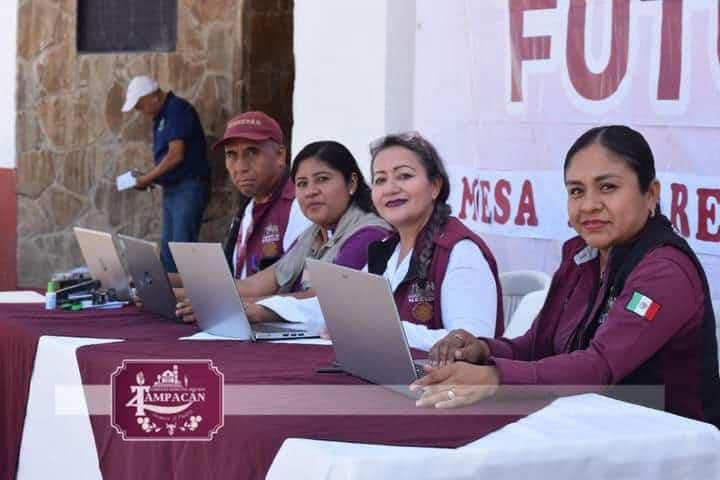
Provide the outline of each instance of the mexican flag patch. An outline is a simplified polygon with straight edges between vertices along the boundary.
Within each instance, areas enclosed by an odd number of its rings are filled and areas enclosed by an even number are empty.
[[[652,299],[636,291],[634,291],[632,296],[625,308],[649,321],[652,320],[660,309],[660,305],[652,300]]]

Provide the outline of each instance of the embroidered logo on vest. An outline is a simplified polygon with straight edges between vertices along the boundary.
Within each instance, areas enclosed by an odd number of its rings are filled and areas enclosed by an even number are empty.
[[[278,225],[274,224],[270,224],[265,227],[261,240],[263,256],[268,257],[274,257],[280,255],[280,230]]]
[[[434,312],[433,304],[434,300],[434,283],[431,281],[427,281],[425,288],[421,288],[417,283],[413,283],[408,294],[408,303],[412,305],[411,310],[412,315],[415,320],[421,323],[427,323],[433,318]]]

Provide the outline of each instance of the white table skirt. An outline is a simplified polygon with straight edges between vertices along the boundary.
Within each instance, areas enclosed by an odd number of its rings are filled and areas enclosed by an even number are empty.
[[[18,464],[17,479],[22,480],[57,478],[60,471],[64,478],[101,480],[98,458],[86,402],[83,394],[81,378],[76,355],[77,348],[88,345],[116,342],[120,340],[45,336],[39,339],[31,382]],[[70,403],[79,415],[62,415],[57,413],[58,407]],[[56,398],[58,391],[71,392],[72,398]]]
[[[601,479],[720,479],[720,431],[708,424],[592,394],[558,399],[543,409],[463,447],[451,449],[382,446],[297,439],[287,439],[274,459],[267,480],[294,479],[336,479],[351,480],[389,478],[440,479],[493,479],[550,478],[554,480]]]

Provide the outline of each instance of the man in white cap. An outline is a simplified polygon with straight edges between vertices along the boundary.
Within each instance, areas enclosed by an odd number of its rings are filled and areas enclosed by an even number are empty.
[[[163,221],[161,247],[163,264],[168,272],[177,272],[176,267],[168,248],[168,241],[193,242],[198,240],[203,214],[208,202],[210,169],[207,157],[206,138],[198,114],[190,103],[169,91],[165,93],[151,77],[137,76],[132,79],[128,87],[122,111],[127,113],[133,109],[153,118],[153,153],[155,166],[147,173],[136,178],[136,188],[144,189],[153,184],[160,184],[163,188]]]

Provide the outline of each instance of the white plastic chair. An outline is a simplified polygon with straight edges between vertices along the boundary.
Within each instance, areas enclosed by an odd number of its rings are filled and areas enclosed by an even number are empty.
[[[550,276],[543,272],[527,270],[520,270],[516,271],[505,272],[500,274],[500,283],[502,288],[504,316],[504,324],[506,329],[512,317],[522,298],[529,293],[535,291],[548,289],[551,281]]]
[[[503,337],[508,338],[515,338],[521,336],[527,332],[543,305],[549,290],[545,289],[528,293],[522,298],[514,312],[510,321],[505,330]]]

